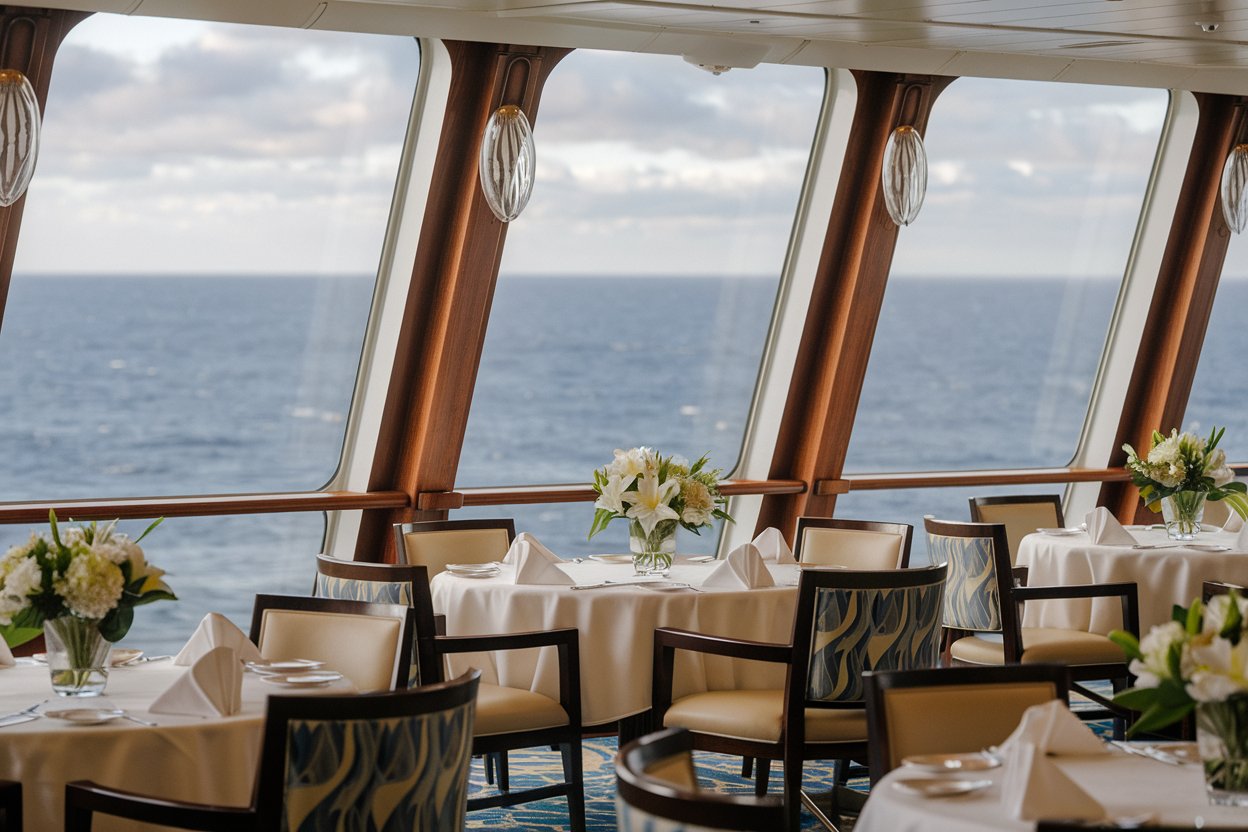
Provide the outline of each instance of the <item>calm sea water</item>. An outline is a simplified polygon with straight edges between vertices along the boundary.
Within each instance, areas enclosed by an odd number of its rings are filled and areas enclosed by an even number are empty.
[[[315,489],[334,475],[373,284],[366,278],[20,278],[15,279],[0,332],[0,500]],[[467,485],[584,481],[616,448],[642,444],[731,467],[738,454],[776,290],[774,281],[755,279],[509,278],[500,281],[458,479]],[[1063,465],[1076,443],[1117,287],[1114,281],[898,279],[889,288],[847,464],[848,470]],[[141,608],[129,642],[156,651],[175,649],[207,610],[224,611],[245,628],[256,591],[305,593],[311,585],[325,525],[319,513],[211,518],[171,518],[145,543],[150,559],[167,570],[181,601]],[[1235,458],[1248,458],[1248,390],[1237,360],[1246,336],[1232,317],[1248,298],[1248,281],[1223,285],[1189,412],[1190,425],[1226,424]],[[622,527],[587,542],[588,505],[572,504],[465,511],[457,516],[508,515],[565,555],[625,547]],[[842,499],[838,513],[919,523],[923,513],[965,517],[967,491],[862,492]],[[716,535],[681,536],[682,551],[713,551]],[[0,547],[25,539],[30,527],[0,527]]]

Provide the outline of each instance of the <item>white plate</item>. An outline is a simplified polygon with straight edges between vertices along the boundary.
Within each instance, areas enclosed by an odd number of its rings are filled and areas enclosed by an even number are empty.
[[[45,717],[62,720],[80,725],[94,725],[106,723],[121,718],[125,712],[118,709],[94,708],[74,708],[49,711],[42,713]]]
[[[1036,531],[1042,534],[1053,536],[1074,536],[1082,533],[1082,529],[1072,528],[1038,528]]]
[[[633,559],[632,555],[624,554],[603,554],[601,555],[590,555],[588,559],[602,563],[617,564],[633,564]]]
[[[317,670],[324,667],[325,662],[316,660],[302,659],[292,659],[294,660],[270,661],[254,661],[246,663],[246,668],[262,675],[276,675],[297,673]]]
[[[268,683],[284,687],[316,687],[325,685],[343,678],[342,674],[336,671],[326,670],[315,670],[302,673],[278,674],[261,676],[261,680]]]
[[[992,781],[987,779],[979,780],[944,778],[907,778],[894,781],[893,786],[901,791],[918,796],[931,798],[936,797],[947,797],[967,794],[985,789],[992,785]]]
[[[487,562],[483,563],[450,563],[446,564],[446,569],[451,572],[464,573],[473,572],[492,571],[496,572],[500,570],[500,564],[496,562]]]
[[[917,755],[904,758],[902,764],[931,772],[976,771],[988,770],[1001,766],[1001,760],[995,756],[978,752],[970,753]]]
[[[1224,552],[1231,551],[1232,547],[1218,544],[1187,543],[1184,547],[1194,550],[1208,552]]]

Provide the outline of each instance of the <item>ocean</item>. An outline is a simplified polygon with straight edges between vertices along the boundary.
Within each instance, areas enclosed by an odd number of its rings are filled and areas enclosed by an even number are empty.
[[[14,279],[0,332],[0,500],[314,490],[334,476],[372,292],[372,280],[364,277],[18,277]],[[644,444],[731,469],[739,453],[776,292],[774,278],[585,278],[505,276],[499,283],[460,465],[459,486],[582,482],[618,448]],[[889,287],[846,464],[848,472],[1063,465],[1075,448],[1118,286],[1114,280],[898,278]],[[165,569],[180,601],[141,608],[126,643],[156,652],[175,651],[206,611],[222,611],[246,629],[254,593],[310,591],[324,532],[323,515],[306,513],[209,518],[169,518],[143,544],[150,560]],[[1248,281],[1228,281],[1221,287],[1188,414],[1188,426],[1228,425],[1228,450],[1236,460],[1248,459],[1248,392],[1237,360],[1246,336],[1231,316],[1248,298]],[[587,542],[591,509],[586,503],[462,510],[454,517],[508,515],[564,556],[627,548],[622,522]],[[922,514],[965,518],[967,496],[989,488],[855,493],[839,500],[838,515],[921,524]],[[713,552],[718,532],[680,533],[680,551]],[[25,539],[32,527],[0,526],[2,548]]]

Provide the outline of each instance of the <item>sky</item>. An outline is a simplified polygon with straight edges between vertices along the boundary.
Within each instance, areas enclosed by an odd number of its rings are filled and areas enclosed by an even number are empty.
[[[38,165],[27,201],[16,268],[19,273],[375,273],[418,68],[419,48],[410,38],[95,15],[71,32],[56,60]],[[822,100],[823,72],[811,67],[764,66],[713,76],[675,57],[577,51],[555,67],[534,126],[539,167],[532,202],[509,230],[502,273],[775,275],[781,269]],[[962,78],[941,95],[928,128],[929,186],[923,210],[914,225],[901,230],[893,271],[900,274],[1118,276],[1135,226],[1168,99],[1163,91]]]

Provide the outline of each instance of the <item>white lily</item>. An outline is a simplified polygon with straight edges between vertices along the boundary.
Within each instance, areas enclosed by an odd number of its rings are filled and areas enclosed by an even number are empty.
[[[625,515],[625,508],[623,502],[623,497],[626,487],[626,480],[623,476],[614,475],[608,477],[607,482],[602,486],[601,493],[594,505],[596,509],[604,509],[619,515]]]
[[[636,480],[636,490],[625,492],[621,498],[630,504],[625,516],[639,522],[648,537],[660,521],[679,519],[679,514],[667,504],[679,493],[680,486],[679,481],[673,479],[662,483],[654,476],[642,476]]]

